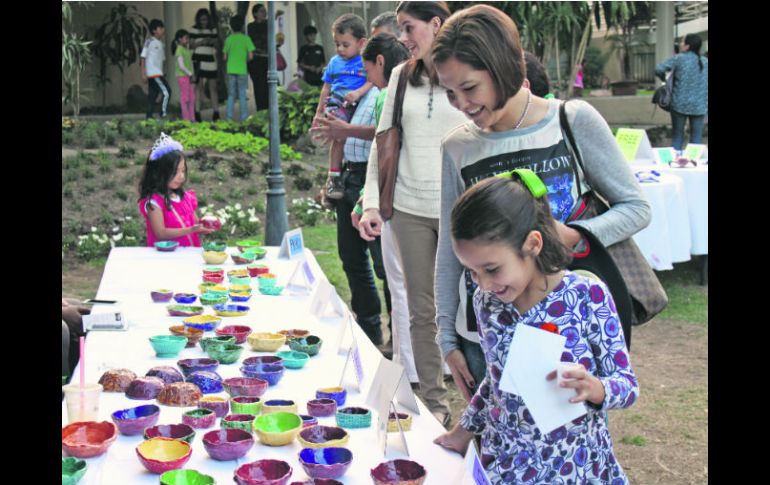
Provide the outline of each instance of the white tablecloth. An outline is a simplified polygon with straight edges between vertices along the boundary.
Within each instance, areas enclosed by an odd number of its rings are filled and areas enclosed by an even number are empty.
[[[690,224],[687,201],[683,180],[678,177],[663,172],[659,182],[640,183],[643,193],[650,203],[652,210],[652,216],[650,224],[644,229],[632,237],[653,269],[658,270],[668,270],[673,269],[672,263],[689,261],[691,253],[691,243]]]
[[[701,165],[696,167],[689,166],[684,168],[661,166],[655,166],[654,170],[679,177],[684,184],[690,227],[691,247],[690,251],[692,255],[708,255],[708,165]]]
[[[86,381],[95,382],[109,368],[129,368],[141,377],[154,365],[176,365],[177,359],[206,357],[199,346],[182,350],[177,358],[157,359],[148,341],[151,335],[169,334],[168,326],[181,324],[182,317],[169,317],[164,304],[151,302],[150,290],[162,288],[197,294],[204,264],[200,248],[182,248],[170,253],[160,253],[151,248],[116,248],[110,253],[96,299],[117,299],[131,327],[125,332],[92,331],[87,338],[85,362]],[[224,317],[221,326],[233,324],[248,325],[255,331],[273,331],[292,328],[306,328],[323,339],[321,351],[300,370],[287,369],[279,383],[269,388],[261,399],[293,399],[298,405],[298,412],[306,415],[306,401],[315,398],[316,388],[339,385],[346,356],[336,353],[341,318],[316,318],[309,312],[310,296],[262,296],[255,286],[252,298],[246,303],[251,309],[247,317]],[[455,483],[463,467],[463,457],[434,445],[431,441],[445,430],[418,399],[421,414],[413,416],[412,428],[406,435],[410,456],[406,455],[397,433],[388,433],[388,451],[385,457],[376,445],[376,411],[372,410],[372,427],[347,430],[351,438],[346,447],[353,452],[353,463],[340,481],[346,484],[371,484],[369,470],[382,461],[397,458],[409,458],[422,464],[428,471],[426,483],[440,485]],[[87,459],[88,469],[80,484],[85,485],[158,484],[158,476],[147,471],[139,461],[134,449],[144,440],[142,436],[119,436],[104,455]],[[219,418],[213,428],[196,430],[191,458],[184,468],[197,470],[212,476],[221,484],[232,483],[234,470],[242,464],[265,458],[286,460],[294,468],[290,482],[308,478],[297,459],[301,446],[297,441],[282,447],[263,446],[255,435],[256,443],[246,456],[236,461],[216,461],[210,458],[202,445],[202,435],[219,427]],[[354,326],[365,371],[365,389],[369,388],[381,355],[359,328]],[[158,402],[130,400],[121,393],[101,393],[99,420],[111,421],[110,416],[113,411]],[[280,285],[284,285],[297,263],[276,259],[278,248],[269,248],[265,263],[278,275]],[[224,378],[240,376],[240,362],[250,356],[272,354],[252,351],[246,342],[239,363],[219,366],[217,372]],[[181,423],[181,415],[189,408],[161,406],[159,424]],[[345,405],[365,406],[366,395],[354,390],[352,367],[347,378],[348,398]],[[311,253],[306,250],[306,256],[317,279],[323,273]],[[334,417],[319,418],[319,424],[336,426]],[[62,427],[68,423],[66,405],[62,403]],[[226,271],[235,268],[228,258],[228,264],[221,265]],[[73,383],[78,382],[79,368],[73,372]],[[206,306],[205,314],[213,314],[213,310]],[[95,306],[96,313],[107,306]],[[227,399],[227,393],[217,394]]]

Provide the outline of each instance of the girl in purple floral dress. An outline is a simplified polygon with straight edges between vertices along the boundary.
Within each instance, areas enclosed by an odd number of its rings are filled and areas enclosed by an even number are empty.
[[[614,454],[606,419],[607,409],[628,407],[638,399],[638,383],[629,363],[628,352],[613,300],[605,283],[564,269],[570,260],[570,252],[560,241],[542,181],[531,170],[520,169],[481,181],[465,192],[454,206],[451,216],[452,246],[459,260],[468,269],[478,286],[473,299],[482,349],[487,363],[487,374],[456,426],[433,442],[463,454],[475,434],[481,434],[481,460],[492,483],[563,484],[625,484],[629,482]],[[521,396],[501,391],[500,382],[511,341],[517,329],[523,325],[549,329],[567,337],[560,361],[580,364],[561,372],[566,381],[560,386],[576,390],[570,402],[583,402],[588,413],[546,434],[541,433]],[[551,380],[557,376],[555,371],[541,378]]]

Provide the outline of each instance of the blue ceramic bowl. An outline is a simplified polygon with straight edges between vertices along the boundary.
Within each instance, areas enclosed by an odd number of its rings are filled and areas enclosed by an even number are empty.
[[[149,338],[150,343],[158,358],[167,358],[176,357],[181,350],[187,345],[188,340],[186,337],[173,335],[157,335]]]
[[[183,322],[184,326],[186,326],[202,330],[205,332],[211,331],[218,327],[222,320],[221,318],[210,315],[198,315],[200,316],[195,316],[184,319]]]
[[[236,302],[244,302],[248,301],[251,297],[251,295],[236,295],[232,293],[229,294],[231,301]]]
[[[283,365],[277,364],[256,364],[258,365],[242,366],[240,369],[242,373],[245,377],[255,377],[267,381],[271,387],[272,386],[278,383],[282,377],[284,372],[284,368]]]
[[[231,316],[228,314],[244,314],[250,310],[250,307],[245,305],[224,304],[220,305],[214,305],[213,308],[215,312],[223,314],[222,316]]]
[[[219,365],[219,361],[208,358],[196,358],[194,359],[184,359],[177,361],[177,364],[182,371],[185,377],[189,377],[193,372],[200,371],[215,371]]]
[[[168,252],[173,251],[179,246],[179,242],[175,241],[159,241],[154,243],[155,248],[159,251],[164,252]]]
[[[285,367],[291,369],[299,369],[303,367],[307,363],[309,359],[309,355],[307,353],[296,351],[282,351],[277,353],[276,352],[276,356],[282,358]]]
[[[160,410],[159,406],[153,404],[149,404],[127,409],[119,410],[112,413],[111,417],[120,432],[125,435],[138,435],[142,434],[145,428],[154,426],[158,422]]]
[[[305,448],[300,451],[299,456],[300,463],[308,475],[313,478],[326,479],[336,479],[341,477],[347,470],[352,462],[353,456],[351,451],[346,448],[336,447],[329,447],[325,448]]]
[[[316,391],[316,398],[320,399],[323,398],[328,398],[332,399],[336,401],[338,407],[344,406],[346,399],[346,390],[341,387],[331,387],[327,388],[321,388]]]
[[[302,420],[302,427],[304,428],[316,425],[318,424],[318,420],[317,417],[313,416],[300,414],[301,415],[299,415]]]
[[[186,381],[197,385],[203,394],[210,394],[223,392],[224,390],[222,382],[222,377],[215,372],[211,371],[197,371],[192,373],[187,377]]]
[[[173,297],[176,302],[182,304],[190,304],[196,301],[197,297],[195,294],[187,293],[176,293]]]

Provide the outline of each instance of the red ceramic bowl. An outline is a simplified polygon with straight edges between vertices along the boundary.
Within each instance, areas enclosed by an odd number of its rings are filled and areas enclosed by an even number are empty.
[[[203,444],[205,449],[212,458],[219,461],[235,460],[246,455],[255,442],[253,435],[245,430],[236,428],[225,428],[207,432],[203,437]]]
[[[248,335],[252,333],[251,327],[243,325],[229,325],[222,327],[215,330],[216,335],[221,336],[234,336],[236,339],[236,344],[243,344],[247,339]]]
[[[224,279],[224,274],[222,273],[204,273],[202,277],[203,281],[206,282],[218,283],[222,283]]]
[[[310,416],[319,417],[325,417],[334,416],[337,410],[337,404],[335,400],[327,398],[322,398],[318,399],[314,399],[307,402],[307,411]]]
[[[152,473],[161,474],[167,471],[182,468],[191,457],[192,449],[189,443],[179,440],[168,438],[159,437],[146,440],[136,447],[136,453],[141,463]]]
[[[227,393],[232,397],[238,397],[242,396],[253,397],[261,397],[265,392],[269,384],[267,381],[258,378],[240,377],[236,377],[234,378],[228,378],[223,380],[223,385]]]
[[[264,459],[242,465],[235,470],[234,477],[235,482],[240,485],[283,485],[287,484],[293,471],[291,466],[286,461],[271,459]]]
[[[62,429],[62,449],[70,456],[81,458],[87,458],[100,455],[106,451],[117,438],[118,432],[117,427],[113,423],[106,421],[99,422],[91,421],[77,422],[70,424]]]
[[[223,268],[219,268],[215,270],[211,270],[206,268],[202,269],[203,275],[220,275],[224,276],[225,271]]]
[[[200,217],[200,222],[205,228],[210,229],[217,231],[221,229],[222,225],[221,221],[217,217],[213,216],[207,216]]]

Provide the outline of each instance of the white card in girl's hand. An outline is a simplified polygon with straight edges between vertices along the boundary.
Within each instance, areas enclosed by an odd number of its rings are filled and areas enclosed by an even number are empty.
[[[570,403],[569,399],[575,395],[575,390],[560,388],[556,379],[549,381],[545,379],[547,375],[558,368],[561,356],[565,348],[566,337],[527,325],[518,325],[512,339],[500,381],[500,390],[521,396],[540,431],[545,434],[587,413],[585,403]]]

